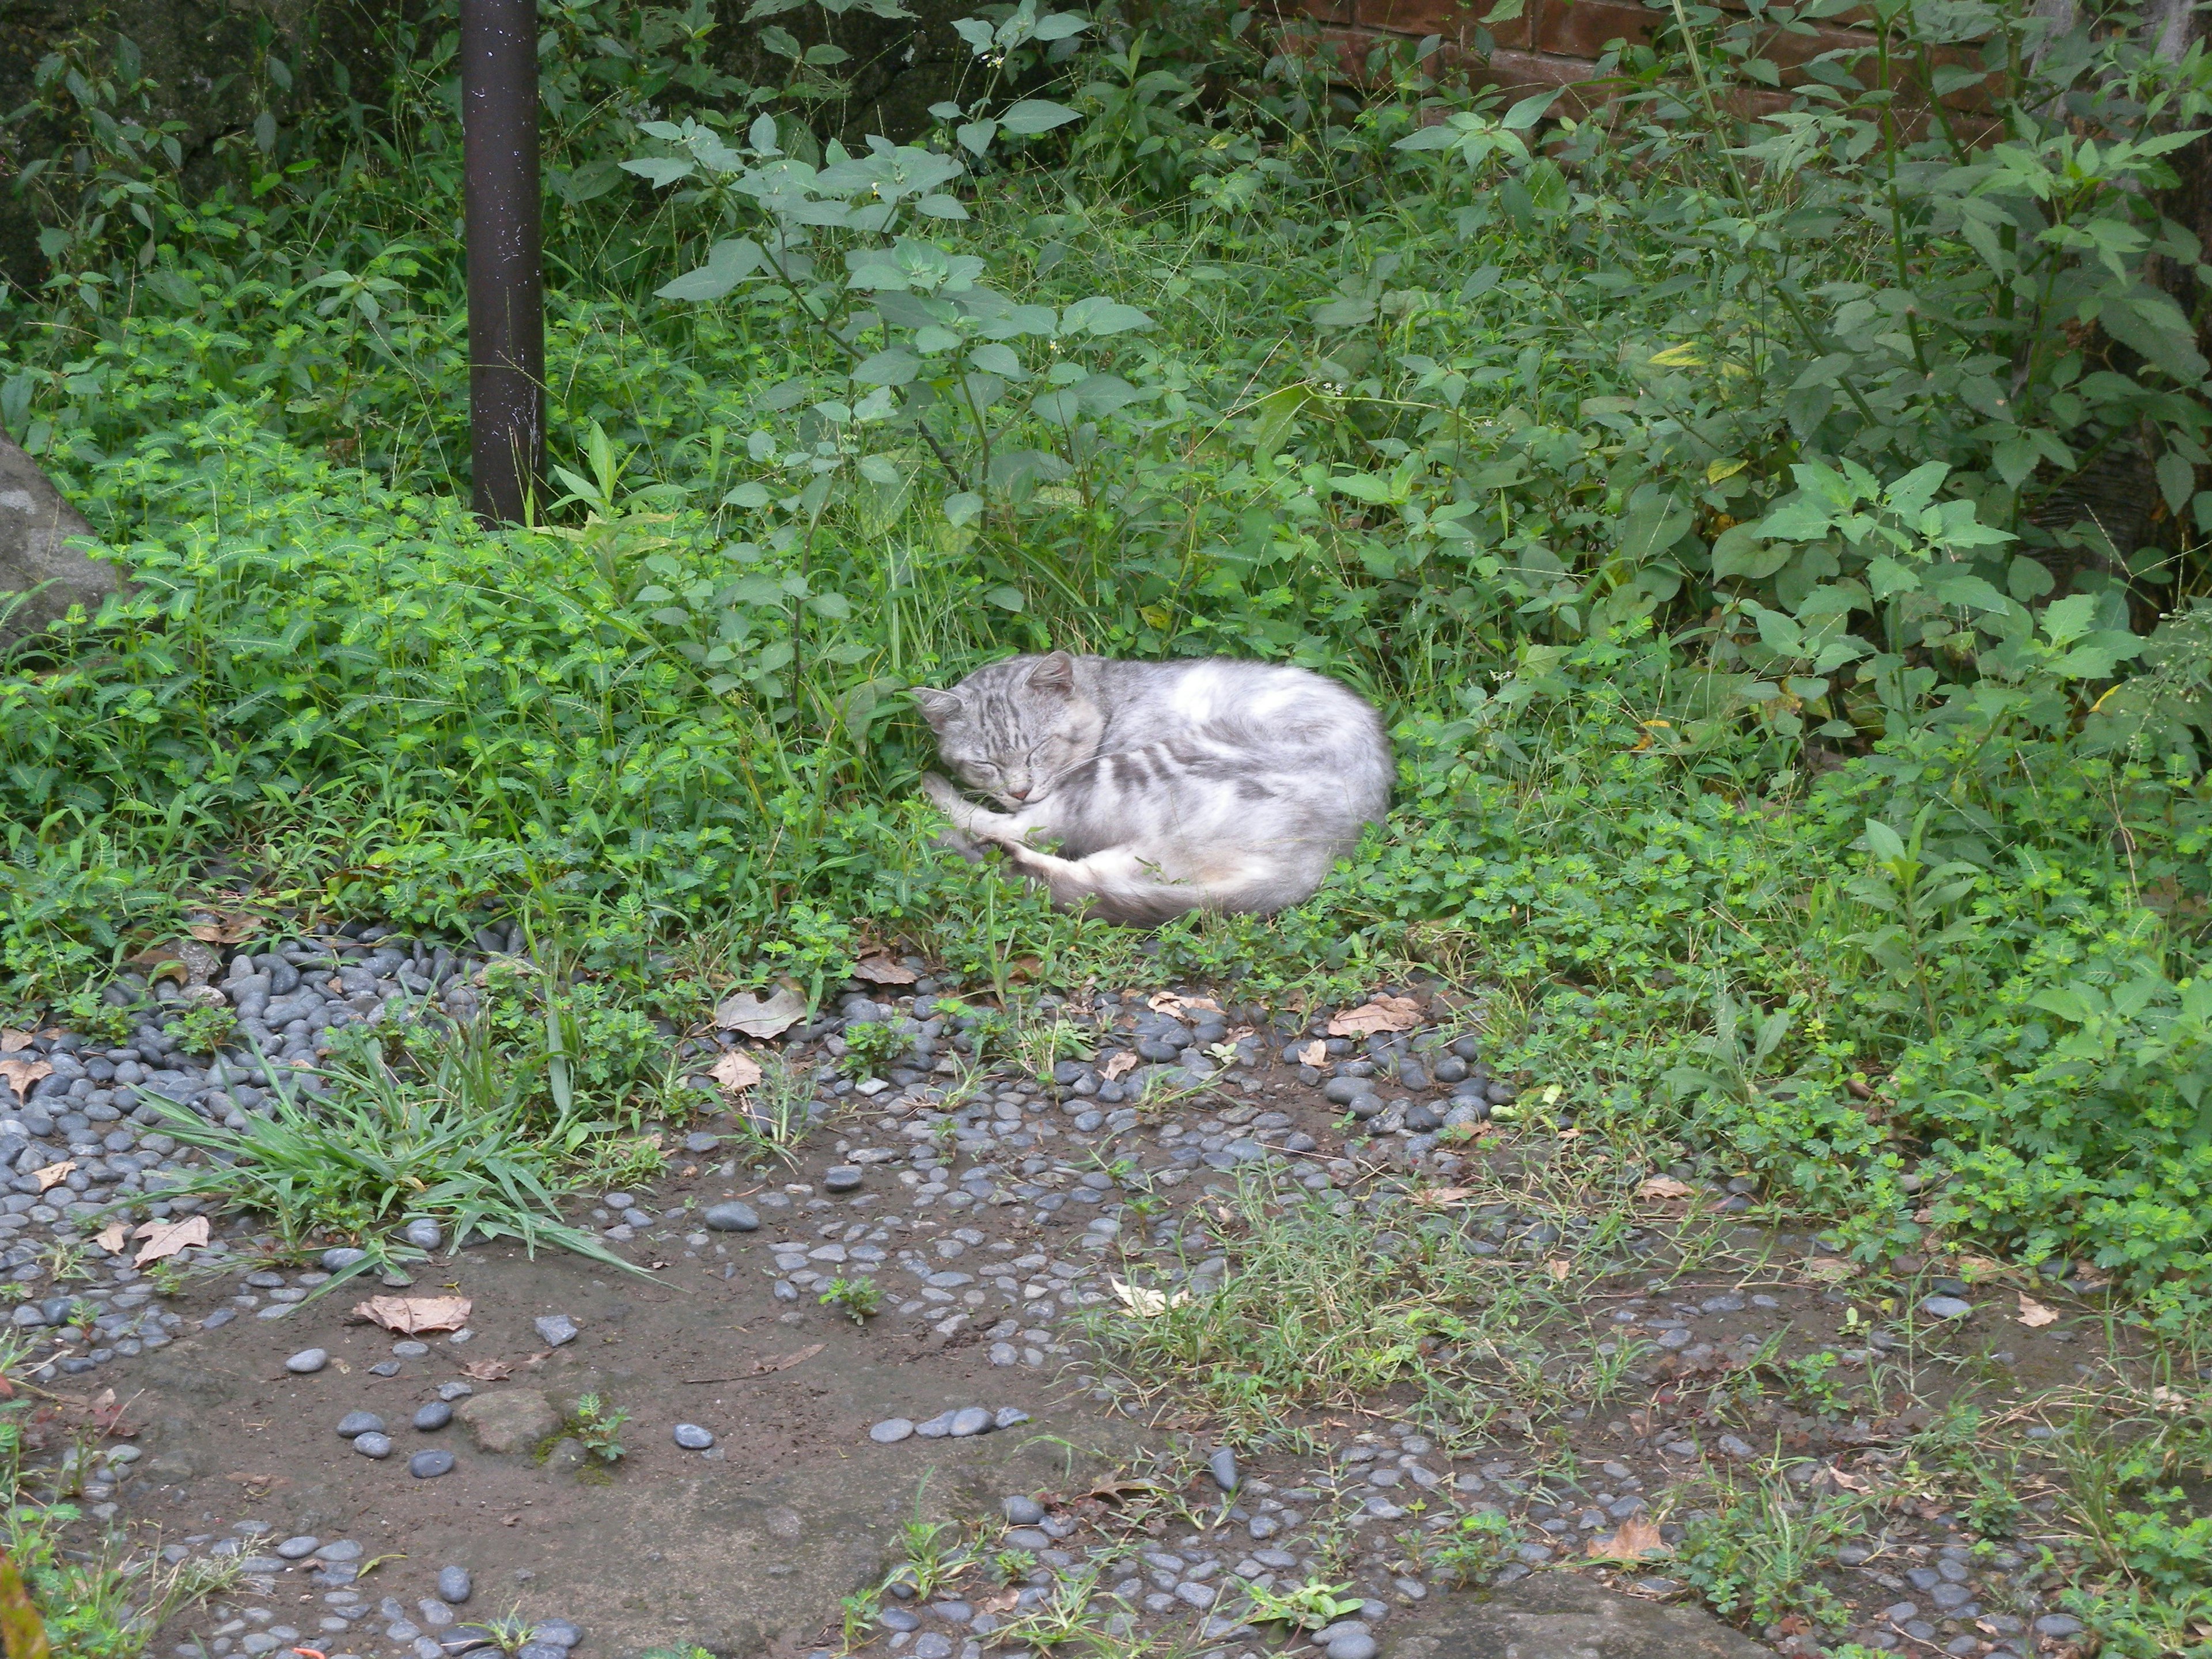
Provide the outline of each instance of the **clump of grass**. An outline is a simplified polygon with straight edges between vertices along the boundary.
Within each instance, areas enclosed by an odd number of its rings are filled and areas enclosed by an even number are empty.
[[[206,1121],[180,1103],[156,1098],[167,1132],[216,1156],[163,1190],[251,1209],[268,1215],[289,1245],[332,1236],[356,1239],[375,1264],[420,1255],[389,1237],[389,1230],[414,1215],[438,1219],[456,1249],[474,1239],[513,1238],[531,1252],[554,1246],[629,1272],[642,1272],[559,1216],[558,1203],[603,1135],[604,1126],[572,1109],[547,1122],[531,1107],[535,1091],[532,1055],[503,1054],[487,1033],[473,1028],[447,1036],[435,1048],[427,1069],[394,1067],[374,1042],[333,1061],[327,1097],[311,1102],[289,1086],[274,1085],[271,1109],[235,1130]]]

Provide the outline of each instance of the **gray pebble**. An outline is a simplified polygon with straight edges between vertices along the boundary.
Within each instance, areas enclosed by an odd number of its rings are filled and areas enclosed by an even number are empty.
[[[437,1578],[437,1593],[441,1598],[449,1603],[456,1605],[465,1603],[472,1594],[472,1580],[467,1569],[458,1565],[441,1567]]]
[[[360,1560],[364,1553],[363,1546],[356,1540],[339,1540],[322,1546],[314,1551],[314,1556],[319,1560],[330,1563],[349,1563]]]
[[[533,1326],[539,1338],[550,1347],[558,1347],[574,1340],[580,1332],[574,1320],[565,1315],[540,1316],[533,1320]]]
[[[346,1414],[337,1426],[337,1432],[343,1437],[352,1438],[364,1433],[374,1432],[380,1433],[386,1429],[383,1420],[374,1413],[365,1411],[356,1411]]]
[[[2033,1629],[2039,1635],[2056,1638],[2069,1636],[2080,1633],[2084,1627],[2079,1620],[2070,1615],[2063,1613],[2051,1613],[2034,1620]]]
[[[441,1384],[437,1391],[438,1399],[447,1403],[471,1396],[474,1392],[473,1386],[468,1381],[453,1380]]]
[[[823,1182],[825,1190],[831,1193],[841,1193],[854,1190],[862,1184],[864,1172],[859,1165],[846,1165],[830,1167],[823,1173]]]
[[[409,1460],[410,1474],[417,1479],[431,1479],[450,1473],[455,1465],[454,1454],[442,1449],[432,1449],[416,1453]]]
[[[529,1638],[532,1642],[549,1644],[565,1650],[576,1646],[582,1640],[583,1633],[580,1628],[568,1620],[556,1618],[542,1621],[531,1631]]]
[[[370,1430],[352,1437],[353,1448],[357,1453],[373,1459],[380,1460],[389,1455],[392,1449],[392,1442],[386,1434]]]
[[[712,1231],[748,1232],[757,1231],[760,1224],[758,1215],[749,1205],[732,1200],[712,1206],[704,1212],[702,1218],[705,1225]]]
[[[672,1433],[675,1444],[680,1448],[690,1450],[705,1450],[715,1444],[715,1437],[712,1432],[700,1425],[685,1423],[675,1425]]]
[[[993,1416],[993,1427],[1001,1430],[1011,1428],[1030,1420],[1030,1414],[1022,1408],[1015,1407],[1005,1407],[998,1409]]]
[[[910,1650],[916,1659],[951,1659],[955,1650],[954,1644],[949,1638],[937,1632],[927,1632],[916,1638]]]
[[[1237,1491],[1241,1477],[1233,1451],[1230,1448],[1223,1447],[1215,1449],[1209,1457],[1208,1467],[1212,1477],[1220,1489],[1227,1493]]]
[[[368,1252],[352,1247],[337,1247],[322,1252],[320,1265],[325,1271],[335,1273],[356,1264],[368,1259]]]
[[[902,1441],[915,1434],[916,1426],[911,1420],[902,1418],[894,1418],[877,1423],[869,1431],[869,1437],[877,1443],[888,1444]]]
[[[1042,1520],[1046,1512],[1041,1504],[1030,1497],[1016,1495],[1003,1499],[1002,1510],[1006,1520],[1015,1526],[1030,1526]]]
[[[311,1553],[319,1547],[319,1540],[313,1535],[301,1534],[286,1539],[275,1547],[275,1553],[284,1560],[296,1560]]]
[[[418,1218],[408,1222],[402,1230],[402,1237],[408,1244],[424,1250],[435,1250],[443,1242],[442,1230],[435,1221],[427,1218]]]
[[[422,1431],[433,1431],[447,1426],[452,1419],[453,1413],[452,1407],[442,1400],[424,1403],[415,1413],[412,1421],[414,1428]]]
[[[526,1643],[514,1653],[513,1659],[565,1659],[568,1650],[565,1648],[551,1644],[532,1641]]]
[[[996,1426],[991,1412],[981,1407],[969,1407],[953,1413],[947,1431],[954,1437],[969,1437],[986,1432]]]
[[[1959,1320],[1969,1317],[1974,1311],[1973,1305],[1956,1297],[1940,1295],[1927,1297],[1920,1304],[1922,1311],[1931,1317],[1946,1320]]]
[[[1327,1659],[1375,1659],[1378,1645],[1372,1636],[1363,1632],[1347,1632],[1333,1638],[1322,1650]]]
[[[311,1375],[320,1371],[327,1366],[329,1356],[326,1350],[318,1347],[301,1350],[288,1358],[284,1363],[286,1371],[297,1375]]]
[[[915,1425],[913,1432],[925,1437],[943,1437],[950,1433],[955,1413],[948,1410],[933,1418]]]

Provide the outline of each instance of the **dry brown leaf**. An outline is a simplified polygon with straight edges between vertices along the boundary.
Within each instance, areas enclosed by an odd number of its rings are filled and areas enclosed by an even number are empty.
[[[750,993],[738,993],[724,1000],[715,1010],[714,1022],[719,1029],[734,1030],[763,1040],[775,1038],[806,1017],[806,1001],[789,987],[779,986],[764,997]]]
[[[1673,1201],[1686,1200],[1692,1196],[1694,1190],[1689,1184],[1672,1176],[1655,1176],[1648,1178],[1638,1187],[1638,1196],[1644,1200]]]
[[[476,1382],[492,1382],[504,1380],[513,1375],[513,1367],[501,1359],[485,1358],[463,1363],[459,1368],[464,1375]]]
[[[2023,1293],[2018,1293],[2017,1322],[2030,1328],[2039,1328],[2055,1323],[2060,1316],[2057,1310]]]
[[[460,1328],[466,1324],[472,1308],[472,1300],[465,1297],[409,1297],[378,1296],[356,1305],[353,1314],[401,1335]]]
[[[823,1350],[825,1344],[817,1343],[790,1353],[755,1361],[746,1375],[754,1376],[766,1375],[791,1368],[811,1358]]]
[[[0,1027],[0,1054],[16,1052],[28,1048],[33,1039],[32,1032],[9,1028]]]
[[[1147,1005],[1152,1011],[1176,1016],[1193,1011],[1220,1012],[1219,1004],[1212,999],[1202,997],[1183,997],[1173,993],[1163,992],[1155,994],[1148,999]]]
[[[154,1261],[173,1256],[188,1248],[207,1245],[210,1237],[210,1224],[206,1216],[196,1215],[171,1222],[150,1221],[139,1226],[133,1236],[143,1241],[134,1259],[134,1265],[142,1267]]]
[[[1325,1041],[1316,1038],[1296,1052],[1298,1064],[1317,1069],[1325,1064],[1328,1057]]]
[[[1610,1538],[1593,1539],[1587,1547],[1589,1558],[1632,1561],[1670,1553],[1656,1524],[1642,1516],[1632,1516],[1624,1521]]]
[[[1553,1258],[1547,1261],[1547,1272],[1554,1282],[1564,1282],[1572,1273],[1572,1262],[1566,1258]]]
[[[884,954],[871,954],[860,959],[854,965],[853,977],[873,984],[887,986],[902,986],[915,983],[919,976],[916,972]]]
[[[1829,1469],[1828,1474],[1840,1490],[1863,1494],[1875,1490],[1875,1482],[1866,1477],[1836,1467]]]
[[[733,1092],[743,1091],[760,1083],[763,1078],[762,1069],[750,1055],[740,1049],[732,1049],[723,1054],[709,1069],[708,1074],[725,1091]]]
[[[1856,1276],[1859,1270],[1856,1264],[1841,1257],[1822,1257],[1810,1260],[1802,1264],[1802,1270],[1807,1277],[1819,1282],[1837,1283]]]
[[[78,1167],[75,1159],[61,1161],[34,1170],[32,1173],[42,1194],[64,1182]]]
[[[1139,1318],[1154,1317],[1189,1303],[1189,1292],[1183,1291],[1164,1293],[1147,1287],[1132,1285],[1118,1279],[1109,1278],[1109,1286],[1130,1314]]]
[[[185,931],[193,939],[207,944],[235,944],[260,930],[264,924],[262,917],[243,911],[217,912],[215,920],[192,923]]]
[[[1384,1032],[1397,1032],[1413,1029],[1423,1022],[1420,1004],[1412,998],[1378,996],[1366,1003],[1331,1018],[1326,1029],[1330,1036],[1341,1037],[1361,1036]]]
[[[1101,1066],[1101,1077],[1106,1080],[1112,1080],[1134,1069],[1139,1062],[1134,1052],[1124,1050],[1114,1053]]]
[[[45,1060],[0,1060],[0,1077],[7,1079],[19,1097],[27,1099],[31,1087],[43,1079],[52,1074],[52,1067]]]
[[[1410,1196],[1411,1202],[1420,1206],[1437,1206],[1461,1202],[1470,1196],[1473,1189],[1462,1187],[1438,1187],[1417,1189]]]
[[[94,1237],[94,1242],[109,1254],[121,1255],[125,1249],[128,1234],[125,1223],[116,1220]]]
[[[974,1603],[977,1612],[1000,1614],[1012,1612],[1018,1604],[1020,1592],[1017,1588],[1009,1587],[991,1595],[981,1597]]]

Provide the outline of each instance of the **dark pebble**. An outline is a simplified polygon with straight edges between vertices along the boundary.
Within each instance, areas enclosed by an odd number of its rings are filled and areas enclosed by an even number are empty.
[[[859,1165],[846,1165],[830,1167],[823,1173],[823,1182],[825,1190],[831,1193],[844,1193],[858,1188],[862,1183],[864,1173]]]
[[[450,1473],[456,1464],[453,1454],[442,1449],[434,1449],[417,1452],[410,1458],[409,1468],[410,1474],[417,1479],[431,1479]]]
[[[747,1232],[757,1231],[760,1224],[759,1218],[753,1209],[746,1204],[732,1200],[712,1206],[704,1212],[702,1218],[705,1225],[714,1231]]]
[[[346,1414],[337,1426],[337,1433],[343,1437],[354,1438],[364,1433],[382,1432],[386,1426],[380,1417],[367,1411],[356,1411]]]
[[[443,1428],[450,1423],[453,1414],[452,1407],[442,1401],[434,1401],[421,1407],[415,1413],[412,1420],[413,1425],[417,1431],[432,1431]]]
[[[471,1575],[466,1568],[455,1565],[441,1569],[437,1579],[437,1593],[440,1598],[454,1606],[465,1603],[472,1594],[472,1583]]]

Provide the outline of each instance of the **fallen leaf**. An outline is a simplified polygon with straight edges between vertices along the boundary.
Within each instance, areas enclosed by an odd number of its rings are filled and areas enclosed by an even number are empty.
[[[41,1194],[64,1182],[77,1167],[76,1162],[71,1159],[60,1161],[38,1169],[32,1172]]]
[[[492,1382],[504,1380],[512,1376],[514,1368],[503,1361],[491,1358],[463,1363],[459,1368],[463,1375],[476,1382]]]
[[[1807,1277],[1819,1282],[1837,1283],[1856,1276],[1859,1270],[1856,1264],[1840,1257],[1824,1257],[1809,1260],[1802,1264],[1802,1270]]]
[[[1572,1264],[1570,1260],[1563,1258],[1553,1258],[1547,1261],[1547,1271],[1554,1282],[1563,1282],[1571,1274]]]
[[[1111,1479],[1079,1493],[1078,1501],[1087,1499],[1118,1504],[1125,1498],[1142,1493],[1154,1492],[1159,1490],[1158,1484],[1146,1480],[1129,1479]]]
[[[0,1054],[12,1053],[28,1048],[33,1039],[31,1032],[9,1028],[0,1028]]]
[[[736,1030],[763,1040],[776,1037],[805,1018],[807,1011],[805,1000],[789,987],[779,987],[764,997],[750,993],[738,993],[724,1000],[715,1010],[714,1021],[719,1029]]]
[[[733,1092],[743,1091],[760,1083],[763,1078],[762,1069],[750,1055],[740,1049],[732,1049],[723,1054],[709,1069],[708,1074],[725,1091]]]
[[[1008,966],[1009,977],[1033,981],[1042,975],[1043,965],[1041,958],[1033,955],[1025,955],[1015,958]]]
[[[1000,1614],[1010,1612],[1018,1605],[1020,1591],[1017,1589],[1010,1587],[976,1601],[974,1604],[977,1612]]]
[[[1331,1018],[1326,1029],[1330,1036],[1343,1037],[1357,1036],[1412,1030],[1422,1023],[1422,1010],[1417,1000],[1402,997],[1378,996],[1366,1003]]]
[[[1170,1294],[1109,1278],[1109,1286],[1131,1315],[1142,1318],[1154,1317],[1189,1302],[1189,1291],[1181,1290]]]
[[[207,944],[236,944],[258,931],[264,926],[263,918],[245,912],[222,912],[215,921],[198,922],[188,926],[186,932],[191,938]]]
[[[1863,1494],[1876,1490],[1872,1480],[1837,1467],[1830,1469],[1827,1473],[1840,1490]]]
[[[1646,1179],[1638,1188],[1638,1196],[1644,1200],[1673,1201],[1685,1200],[1692,1196],[1694,1189],[1688,1184],[1676,1178],[1665,1176],[1655,1176]]]
[[[2039,1328],[2056,1322],[2059,1316],[2057,1310],[2023,1293],[2018,1293],[2018,1306],[2017,1322],[2031,1328]]]
[[[1972,1255],[1965,1255],[1956,1258],[1956,1276],[1971,1284],[1986,1279],[2005,1275],[2009,1270],[2004,1264],[1990,1258]]]
[[[0,1077],[8,1080],[19,1097],[27,1099],[31,1087],[41,1079],[52,1074],[52,1069],[49,1063],[41,1060],[0,1060]]]
[[[870,983],[888,986],[902,986],[915,983],[918,973],[885,955],[876,954],[864,957],[855,963],[852,976]]]
[[[139,1226],[133,1236],[144,1241],[134,1259],[134,1265],[142,1267],[151,1262],[173,1256],[188,1248],[205,1245],[210,1241],[210,1223],[204,1215],[198,1215],[171,1222],[149,1222]]]
[[[109,1254],[121,1255],[126,1247],[127,1230],[125,1223],[117,1220],[94,1237],[94,1243]]]
[[[1102,1078],[1106,1080],[1112,1080],[1134,1069],[1139,1062],[1134,1052],[1125,1050],[1113,1053],[1100,1067]]]
[[[1194,1012],[1218,1013],[1222,1012],[1218,1002],[1212,999],[1202,997],[1185,997],[1171,992],[1158,992],[1147,998],[1147,1006],[1154,1012],[1177,1017]]]
[[[1310,1067],[1320,1068],[1327,1060],[1326,1042],[1317,1038],[1296,1052],[1297,1063]]]
[[[1632,1516],[1623,1522],[1614,1534],[1607,1538],[1592,1540],[1587,1547],[1589,1558],[1635,1561],[1650,1555],[1670,1553],[1656,1524],[1641,1516]]]
[[[1419,1206],[1437,1206],[1462,1201],[1471,1194],[1472,1189],[1462,1187],[1420,1188],[1410,1194],[1410,1201]]]
[[[2174,1415],[2185,1414],[2191,1409],[2193,1403],[2189,1396],[2168,1386],[2160,1385],[2154,1388],[2152,1394],[2152,1402],[2154,1408],[2162,1413]]]
[[[826,1344],[817,1343],[787,1354],[755,1361],[746,1375],[757,1376],[782,1370],[800,1364],[823,1351]]]
[[[461,1328],[466,1324],[472,1308],[471,1299],[463,1297],[409,1297],[378,1296],[356,1304],[352,1314],[400,1334]]]

